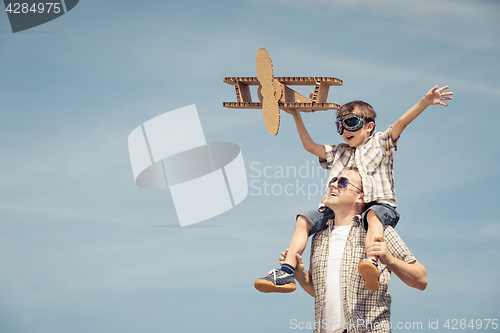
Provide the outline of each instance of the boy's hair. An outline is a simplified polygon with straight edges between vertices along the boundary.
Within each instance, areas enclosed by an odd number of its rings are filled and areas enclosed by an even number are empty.
[[[372,119],[375,125],[375,119],[377,115],[372,106],[365,102],[357,100],[344,104],[337,112],[337,117],[343,116],[343,115],[351,113],[356,113],[364,117]],[[372,135],[375,131],[375,126],[371,133]]]
[[[338,111],[337,109],[337,117],[347,114],[352,113],[356,110],[356,113],[360,114],[361,116],[370,118],[375,119],[377,115],[376,114],[376,113],[371,105],[365,102],[357,100],[344,104]]]

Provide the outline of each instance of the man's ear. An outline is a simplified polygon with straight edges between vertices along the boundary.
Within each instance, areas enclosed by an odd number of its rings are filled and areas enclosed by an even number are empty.
[[[364,204],[364,193],[360,193],[359,195],[358,193],[358,198],[356,199],[356,203],[360,203]]]

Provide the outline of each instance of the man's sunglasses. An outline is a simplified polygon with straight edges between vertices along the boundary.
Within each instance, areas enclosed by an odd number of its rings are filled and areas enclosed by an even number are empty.
[[[341,178],[335,177],[329,182],[329,184],[326,190],[326,193],[329,193],[331,185],[337,181],[338,179],[338,183],[337,187],[340,188],[344,188],[348,186],[350,184],[363,194],[363,190],[354,185],[350,182],[348,178],[344,177],[339,177]]]
[[[357,114],[351,113],[338,117],[336,122],[337,132],[342,136],[344,129],[353,132],[358,130],[362,128],[365,123],[373,122],[373,118],[363,117]]]

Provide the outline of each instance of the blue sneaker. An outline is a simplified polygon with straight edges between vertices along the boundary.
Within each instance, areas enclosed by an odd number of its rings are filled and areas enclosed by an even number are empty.
[[[277,292],[280,293],[288,293],[292,292],[296,290],[296,286],[294,276],[281,270],[274,269],[269,272],[267,276],[263,278],[257,279],[254,283],[255,288],[259,291],[265,293]]]

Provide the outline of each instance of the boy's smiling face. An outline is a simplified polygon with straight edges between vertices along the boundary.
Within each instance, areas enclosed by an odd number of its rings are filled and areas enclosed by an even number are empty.
[[[350,147],[357,148],[370,136],[374,128],[374,124],[375,123],[371,122],[369,123],[365,123],[362,128],[356,131],[352,132],[345,129],[344,130],[342,136],[344,140]],[[360,113],[356,111],[356,109],[351,112],[356,114],[361,115]]]

